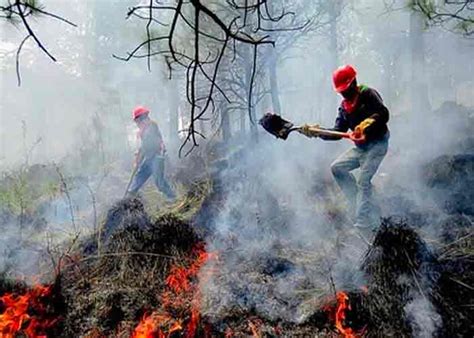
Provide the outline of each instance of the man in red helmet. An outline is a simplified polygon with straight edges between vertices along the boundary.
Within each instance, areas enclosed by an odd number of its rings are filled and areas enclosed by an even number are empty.
[[[128,193],[135,195],[151,175],[155,184],[169,199],[174,199],[175,195],[169,184],[164,176],[164,160],[165,148],[161,133],[156,122],[149,119],[149,109],[142,106],[137,106],[133,111],[133,118],[139,129],[137,136],[140,142],[140,147],[135,159],[135,164],[138,168],[129,189]]]
[[[376,90],[363,85],[358,85],[356,79],[357,71],[350,65],[345,65],[334,71],[333,76],[334,90],[342,95],[343,99],[341,103],[333,130],[345,132],[349,129],[353,130],[351,138],[356,145],[337,158],[331,165],[332,174],[348,200],[351,210],[355,210],[355,227],[375,227],[377,220],[373,210],[373,205],[371,199],[372,188],[371,181],[387,152],[389,135],[387,124],[389,117],[389,112],[383,103],[382,98]],[[320,137],[326,140],[337,140],[341,138],[320,135],[310,130],[310,125],[305,125],[301,132],[309,137]],[[360,167],[360,173],[356,180],[351,171]]]

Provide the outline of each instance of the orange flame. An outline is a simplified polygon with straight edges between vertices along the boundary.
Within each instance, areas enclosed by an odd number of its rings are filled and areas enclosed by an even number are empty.
[[[249,320],[248,324],[254,338],[260,338],[262,335],[260,331],[260,326],[261,328],[262,322],[258,319],[254,321],[250,320]]]
[[[14,337],[21,333],[30,338],[46,337],[45,331],[53,327],[56,323],[58,319],[47,319],[42,316],[46,313],[46,309],[40,299],[50,296],[52,291],[52,286],[47,286],[37,285],[22,295],[18,295],[11,293],[6,294],[0,297],[0,301],[4,309],[2,314],[0,314],[0,337]],[[36,313],[34,317],[31,312]]]
[[[229,327],[227,327],[225,331],[225,338],[229,338],[233,337],[234,334],[232,329]]]
[[[345,292],[341,291],[336,294],[337,301],[337,305],[335,317],[335,325],[339,332],[346,338],[357,338],[357,336],[352,328],[345,328],[344,323],[346,316],[346,311],[351,309],[349,302],[349,297]]]
[[[183,319],[176,319],[169,313],[178,314],[181,318],[190,317],[185,329],[185,337],[191,338],[196,336],[200,318],[199,304],[200,295],[198,287],[197,278],[200,271],[203,266],[208,260],[217,258],[216,253],[207,253],[202,245],[194,250],[193,254],[196,258],[188,267],[179,265],[172,266],[169,274],[165,281],[167,289],[162,293],[161,298],[162,308],[165,310],[161,312],[155,311],[150,315],[144,317],[136,328],[132,336],[134,338],[167,338],[174,332],[183,331]]]
[[[168,337],[174,332],[182,330],[181,322],[175,320],[167,314],[160,314],[155,312],[150,315],[144,317],[140,323],[136,328],[132,337],[135,338],[153,338],[157,337],[162,338]]]

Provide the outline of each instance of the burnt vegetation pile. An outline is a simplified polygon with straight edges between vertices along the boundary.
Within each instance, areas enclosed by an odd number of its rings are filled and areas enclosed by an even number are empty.
[[[351,326],[365,326],[367,335],[371,337],[388,336],[396,332],[399,335],[409,337],[427,333],[413,317],[417,315],[409,312],[411,307],[418,310],[420,315],[434,322],[430,334],[437,337],[469,336],[473,331],[472,319],[474,315],[471,304],[474,281],[473,264],[473,229],[469,219],[457,216],[449,218],[441,224],[442,235],[441,240],[436,247],[430,249],[414,228],[406,224],[403,220],[385,219],[382,224],[365,256],[361,268],[365,273],[368,280],[366,293],[351,296],[352,310],[348,314],[348,320],[355,319]],[[425,308],[419,304],[432,304]],[[360,318],[360,313],[367,315]]]
[[[63,292],[68,306],[63,335],[68,336],[77,336],[77,333],[111,336],[117,335],[119,331],[127,334],[131,333],[145,313],[159,307],[160,303],[159,296],[165,285],[165,280],[171,266],[180,262],[186,262],[192,254],[192,249],[202,241],[200,237],[189,224],[172,215],[165,215],[152,222],[146,213],[142,203],[139,199],[126,199],[119,202],[108,212],[104,227],[110,227],[100,235],[96,234],[81,244],[76,259],[72,259],[63,270],[62,277]]]
[[[442,267],[438,282],[438,292],[436,301],[438,305],[440,313],[443,319],[443,325],[442,332],[444,336],[470,336],[474,330],[474,325],[472,319],[474,316],[474,308],[472,304],[474,285],[474,231],[472,222],[466,215],[455,215],[449,217],[440,224],[441,239],[437,249],[438,255],[438,259]]]
[[[385,219],[382,224],[365,256],[361,268],[365,273],[368,279],[367,294],[364,301],[366,309],[369,315],[367,319],[367,329],[369,334],[374,336],[384,336],[396,332],[405,336],[413,335],[412,329],[405,312],[406,307],[419,293],[428,292],[435,281],[435,277],[438,266],[435,258],[416,231],[401,220]]]
[[[424,174],[425,182],[430,189],[439,207],[450,214],[460,214],[474,215],[474,178],[474,149],[472,153],[454,155],[444,155],[437,158],[428,163],[424,169]]]
[[[64,312],[54,329],[54,335],[69,337],[81,335],[106,337],[129,336],[145,316],[162,307],[162,293],[167,289],[166,280],[173,266],[189,266],[193,260],[195,248],[203,243],[203,236],[195,231],[196,227],[171,214],[167,214],[154,220],[147,214],[141,200],[132,198],[120,201],[109,210],[102,231],[83,240],[76,251],[65,257],[55,293],[62,301]],[[384,219],[362,261],[360,268],[366,275],[366,289],[346,289],[350,305],[341,324],[369,337],[389,336],[395,334],[408,337],[420,334],[419,328],[409,313],[410,306],[421,299],[432,305],[432,312],[440,318],[432,334],[441,337],[468,336],[473,330],[471,319],[474,315],[470,302],[474,280],[472,225],[470,216],[457,214],[448,217],[437,225],[436,233],[441,235],[435,245],[429,247],[419,234],[419,228],[401,219]],[[278,245],[270,250],[279,255],[235,255],[232,241],[222,246],[229,250],[217,253],[219,258],[209,270],[213,275],[212,282],[221,286],[203,284],[211,290],[204,299],[199,327],[206,327],[217,335],[231,334],[238,335],[289,336],[319,334],[332,336],[335,331],[335,314],[337,306],[333,291],[327,280],[317,282],[309,277],[326,267],[315,264],[320,260],[311,258],[310,263],[300,266],[304,256]],[[8,283],[6,279],[0,279],[2,292],[24,292],[27,287]],[[313,298],[307,291],[318,289],[324,294],[308,308],[301,312],[301,304]],[[244,214],[234,215],[236,224],[241,224],[246,218]],[[262,235],[277,235],[262,225]],[[221,310],[220,313],[206,311],[206,307],[213,310]],[[234,264],[224,264],[225,268],[220,264],[230,260]]]
[[[170,214],[162,216],[153,222],[138,199],[128,199],[118,202],[109,212],[105,223],[116,227],[107,236],[96,234],[82,242],[77,252],[70,255],[62,267],[61,278],[56,281],[52,298],[45,300],[48,311],[58,316],[58,323],[49,334],[70,337],[79,335],[100,336],[130,336],[144,316],[160,308],[162,300],[160,296],[166,288],[166,279],[173,265],[185,266],[192,261],[194,248],[203,243],[202,237],[189,224]],[[412,303],[422,299],[431,303],[439,321],[432,335],[441,337],[468,336],[473,332],[472,319],[474,314],[470,303],[474,281],[472,222],[468,216],[457,215],[448,217],[438,224],[439,241],[430,248],[412,225],[403,220],[384,219],[361,263],[361,269],[367,277],[366,290],[347,290],[350,306],[341,325],[369,337],[397,335],[409,337],[420,333],[407,311]],[[330,289],[326,290],[326,302],[315,303],[304,321],[288,320],[288,313],[295,313],[305,296],[278,290],[278,284],[292,279],[292,285],[299,290],[310,290],[316,287],[307,278],[307,271],[298,268],[293,257],[280,248],[281,257],[247,257],[246,270],[219,271],[220,279],[214,278],[213,282],[231,283],[233,296],[240,300],[239,304],[220,303],[227,315],[216,316],[211,313],[202,313],[200,327],[206,326],[216,334],[253,335],[257,333],[265,336],[326,334],[330,336],[335,333],[335,314],[337,305]],[[21,294],[27,291],[27,287],[1,278],[1,295],[11,292]],[[229,254],[222,252],[213,269],[220,269],[219,263]],[[99,237],[101,243],[92,245]]]

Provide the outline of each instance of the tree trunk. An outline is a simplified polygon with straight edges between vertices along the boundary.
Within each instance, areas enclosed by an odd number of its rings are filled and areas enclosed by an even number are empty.
[[[276,47],[271,47],[270,45],[269,58],[268,67],[270,91],[272,103],[272,108],[274,113],[281,114],[282,110],[281,109],[281,104],[279,90],[277,74],[277,62],[278,60],[276,52]],[[270,1],[268,4],[269,11],[273,13],[273,2]],[[271,29],[273,29],[273,23],[271,20],[269,23]]]
[[[256,92],[255,83],[256,82],[252,83],[253,61],[253,51],[251,50],[252,46],[246,46],[246,51],[247,57],[244,59],[246,60],[245,67],[245,84],[247,89],[246,94],[247,94],[247,98],[246,102],[248,107],[247,113],[249,121],[250,131],[252,139],[256,139],[257,133],[255,117],[255,109],[254,105],[255,103],[253,99],[255,92]]]
[[[179,144],[178,130],[179,128],[179,90],[178,83],[177,79],[173,78],[168,81],[167,88],[168,92],[169,127],[169,138],[170,148],[173,148]]]
[[[251,106],[249,109],[249,95],[252,69],[251,46],[244,46],[243,50],[244,52],[243,60],[244,62],[244,71],[245,75],[244,79],[245,91],[246,95],[245,100],[245,104],[247,107],[247,109],[242,111],[241,116],[241,125],[242,137],[245,133],[245,120],[248,119],[249,121],[250,131],[252,124],[250,120],[251,112]]]
[[[258,133],[256,117],[256,105],[254,101],[250,107],[250,128],[251,136],[252,140],[257,141],[258,141]],[[254,88],[255,92],[257,89],[258,88]]]
[[[423,19],[420,13],[412,12],[410,15],[410,34],[411,64],[412,67],[411,72],[411,98],[412,114],[415,119],[422,119],[431,109],[429,101],[427,84],[424,64],[425,64],[423,29]]]
[[[277,74],[277,59],[276,54],[274,49],[271,50],[270,60],[268,64],[269,76],[270,88],[272,104],[272,108],[274,113],[281,114],[281,106],[279,90]]]
[[[205,123],[203,119],[199,119],[198,122],[198,130],[202,135],[206,135],[206,128]]]
[[[230,140],[231,136],[231,130],[229,114],[229,110],[225,107],[221,107],[221,126],[222,138],[224,142],[225,143],[226,143]]]
[[[329,8],[328,10],[330,18],[329,34],[329,45],[331,61],[330,63],[332,68],[329,72],[330,75],[339,65],[338,44],[337,21],[340,14],[340,10],[339,6],[338,1],[334,0],[328,3]],[[330,102],[332,110],[329,111],[335,110],[339,103],[337,96],[333,94],[329,97],[331,97]]]
[[[330,47],[331,59],[333,68],[335,68],[339,65],[338,54],[338,44],[337,23],[337,19],[339,15],[338,6],[335,1],[330,1],[329,4],[330,26],[329,28],[330,34]]]
[[[247,115],[247,111],[242,109],[240,112],[240,131],[242,135],[244,135],[246,130],[246,123]]]

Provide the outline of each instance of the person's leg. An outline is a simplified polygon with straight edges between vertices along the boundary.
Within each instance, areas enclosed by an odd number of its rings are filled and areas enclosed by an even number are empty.
[[[133,195],[137,193],[139,190],[148,179],[152,173],[151,168],[151,167],[148,161],[145,161],[145,162],[141,164],[134,177],[130,187],[128,193]]]
[[[388,146],[388,141],[384,140],[375,144],[366,151],[361,161],[360,175],[357,180],[357,185],[358,191],[357,196],[357,200],[356,223],[362,226],[371,226],[374,221],[372,216],[372,186],[371,181],[378,169],[387,152]]]
[[[169,199],[174,199],[176,196],[167,180],[166,179],[164,175],[164,171],[165,161],[163,157],[161,157],[157,156],[154,161],[153,174],[155,184],[159,190],[163,192]]]
[[[353,170],[359,167],[360,165],[359,159],[361,150],[354,147],[348,150],[338,157],[331,165],[331,170],[334,177],[336,181],[346,197],[348,201],[351,212],[355,211],[356,198],[357,192],[357,187],[355,178],[351,172]]]

